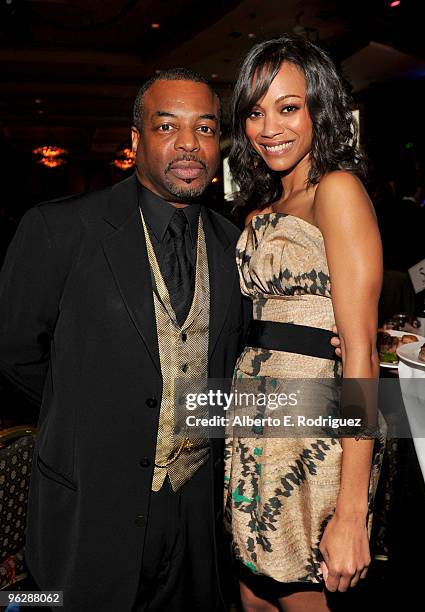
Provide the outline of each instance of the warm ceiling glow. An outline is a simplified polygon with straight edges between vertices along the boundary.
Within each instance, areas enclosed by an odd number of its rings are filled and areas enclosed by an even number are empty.
[[[126,158],[127,159],[133,159],[134,161],[134,157],[135,157],[132,151],[129,147],[125,147],[117,151],[117,156]]]
[[[211,76],[211,78],[215,79],[218,78],[219,75],[216,73],[212,73]]]
[[[160,27],[160,23],[151,23],[151,28],[154,29],[159,29]]]
[[[62,158],[58,157],[54,158],[43,157],[36,162],[38,163],[45,166],[49,168],[53,168],[64,165],[67,161]]]
[[[122,170],[128,170],[134,166],[134,161],[133,159],[129,159],[123,158],[121,159],[117,158],[111,162],[111,164]]]
[[[45,158],[55,158],[67,154],[67,150],[63,148],[51,145],[45,145],[35,149],[32,151],[34,155],[39,155]]]
[[[127,170],[131,168],[135,165],[135,156],[132,150],[128,147],[123,147],[117,151],[117,157],[110,163],[121,170]]]
[[[37,163],[41,164],[49,168],[54,168],[66,164],[68,161],[61,156],[68,154],[67,150],[61,147],[53,145],[43,145],[32,150],[33,154],[38,157]]]
[[[390,7],[396,7],[400,5],[401,4],[401,0],[395,0],[390,3]]]

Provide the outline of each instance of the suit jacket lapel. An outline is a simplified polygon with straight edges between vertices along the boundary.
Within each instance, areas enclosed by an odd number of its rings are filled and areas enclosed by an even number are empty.
[[[207,209],[203,207],[202,212],[207,250],[210,285],[210,314],[209,337],[209,359],[211,358],[221,331],[225,321],[237,275],[235,260],[235,245],[228,239],[223,230],[217,222],[217,218]]]
[[[103,248],[118,287],[129,314],[138,332],[143,340],[158,371],[161,374],[150,270],[147,252],[138,204],[136,176],[135,175],[114,186],[111,192],[107,214],[105,218],[109,231],[103,241]]]

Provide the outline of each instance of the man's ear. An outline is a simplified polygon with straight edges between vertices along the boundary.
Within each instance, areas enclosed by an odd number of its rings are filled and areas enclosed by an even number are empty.
[[[132,154],[135,156],[136,154],[140,139],[140,134],[138,129],[134,126],[132,126],[131,131],[132,150]]]

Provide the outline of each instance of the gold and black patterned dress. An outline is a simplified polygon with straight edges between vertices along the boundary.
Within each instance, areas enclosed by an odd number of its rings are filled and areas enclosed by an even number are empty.
[[[319,545],[327,523],[334,513],[340,482],[342,447],[338,438],[270,437],[254,436],[245,438],[231,437],[226,440],[225,471],[225,520],[232,539],[233,551],[237,560],[256,573],[268,576],[280,582],[318,582],[322,580]],[[237,246],[237,259],[242,293],[253,300],[253,319],[296,324],[330,330],[334,324],[330,280],[323,237],[318,228],[297,217],[280,213],[267,213],[255,216],[242,233]],[[234,383],[248,379],[257,379],[259,387],[264,388],[264,379],[335,379],[341,375],[341,367],[338,361],[294,353],[247,346],[236,363]],[[371,527],[371,511],[384,449],[384,435],[382,431],[375,442],[369,490],[369,535]]]

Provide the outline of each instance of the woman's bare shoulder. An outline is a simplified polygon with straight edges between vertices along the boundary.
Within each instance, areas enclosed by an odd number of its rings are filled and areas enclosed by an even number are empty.
[[[342,170],[337,170],[328,173],[321,178],[317,186],[314,198],[319,199],[329,195],[334,195],[334,194],[351,192],[355,194],[359,193],[366,194],[365,188],[361,180],[357,176],[350,172]]]
[[[318,227],[323,231],[330,228],[345,228],[348,232],[354,229],[355,225],[362,224],[364,228],[376,223],[376,219],[372,203],[362,182],[356,175],[346,171],[333,171],[321,179],[315,193],[314,214]]]

